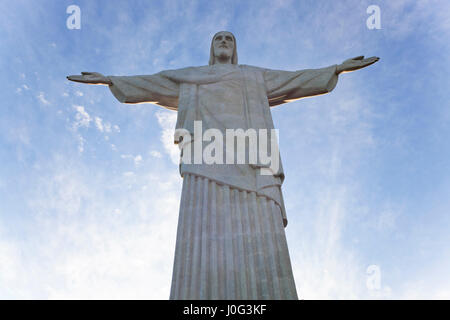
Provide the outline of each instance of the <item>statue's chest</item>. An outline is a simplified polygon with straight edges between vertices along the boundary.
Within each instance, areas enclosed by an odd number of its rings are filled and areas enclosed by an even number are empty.
[[[210,123],[209,127],[214,124],[219,126],[218,122],[226,126],[226,128],[246,128],[246,99],[243,79],[237,77],[232,79],[205,85],[200,85],[198,89],[198,95],[197,99],[198,103],[198,107],[197,111],[201,117],[201,119]]]

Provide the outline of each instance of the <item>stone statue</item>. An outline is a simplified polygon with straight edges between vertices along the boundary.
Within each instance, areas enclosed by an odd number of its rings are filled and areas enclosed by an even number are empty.
[[[258,160],[254,163],[228,163],[224,164],[181,161],[180,170],[183,181],[170,299],[298,299],[284,229],[287,223],[281,188],[284,177],[281,163],[269,174],[261,174],[267,167]],[[325,68],[294,71],[273,70],[238,64],[236,40],[232,33],[223,31],[214,35],[211,45],[209,65],[164,71],[151,75],[125,76],[106,76],[92,71],[66,77],[72,81],[91,84],[108,85],[112,93],[120,102],[129,103],[150,102],[177,112],[176,132],[181,130],[193,134],[194,150],[196,141],[204,141],[193,126],[200,121],[203,129],[215,129],[224,133],[229,129],[274,129],[270,108],[304,97],[328,93],[336,86],[339,74],[363,68],[377,62],[380,58],[359,56]],[[185,141],[176,133],[174,141],[191,147],[191,140]]]

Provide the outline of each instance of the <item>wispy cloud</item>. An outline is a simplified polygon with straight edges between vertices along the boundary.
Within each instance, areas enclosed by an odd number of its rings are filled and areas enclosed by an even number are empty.
[[[141,155],[140,154],[135,156],[127,154],[124,154],[120,156],[122,157],[120,158],[125,159],[130,159],[134,162],[135,166],[139,166],[141,163],[143,159]]]
[[[49,105],[50,103],[45,97],[43,92],[39,92],[38,96],[37,97],[40,102],[45,105]]]
[[[158,122],[162,130],[160,139],[165,151],[170,157],[170,158],[174,164],[178,164],[180,155],[179,154],[179,150],[178,146],[174,144],[174,134],[175,130],[176,118],[177,114],[173,112],[163,111],[157,111],[156,115]]]
[[[75,129],[81,127],[89,127],[90,123],[92,120],[91,116],[87,113],[84,106],[81,106],[75,105],[74,108],[77,112],[75,116],[75,120],[73,124],[73,126]]]
[[[83,172],[79,165],[67,159],[59,158],[50,164],[55,168],[34,182],[35,193],[26,201],[36,214],[29,222],[35,231],[26,242],[21,241],[22,255],[17,255],[19,243],[0,236],[0,259],[5,262],[0,264],[0,279],[3,284],[0,290],[1,297],[30,298],[34,297],[64,299],[97,298],[167,298],[169,293],[172,261],[166,257],[173,256],[180,187],[180,179],[176,173],[161,175],[154,171],[149,171],[141,176],[132,175],[135,180],[131,191],[124,190],[122,186],[128,183],[129,174],[114,179],[114,186],[110,191],[119,196],[110,197],[99,187],[103,184],[101,177]]]

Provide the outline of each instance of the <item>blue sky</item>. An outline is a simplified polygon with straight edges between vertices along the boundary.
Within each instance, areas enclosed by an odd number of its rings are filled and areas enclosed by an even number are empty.
[[[239,63],[276,69],[291,70],[325,67],[359,55],[382,57],[378,63],[363,70],[341,76],[335,90],[327,95],[297,101],[272,109],[275,125],[279,129],[281,154],[286,175],[283,189],[289,222],[286,232],[299,296],[304,299],[371,299],[450,298],[450,153],[449,66],[450,6],[448,1],[78,1],[26,1],[0,2],[0,60],[2,97],[0,125],[0,298],[15,299],[116,298],[167,299],[169,294],[181,184],[177,166],[177,150],[171,143],[176,114],[151,104],[125,105],[116,101],[107,88],[68,82],[65,76],[83,71],[96,71],[108,75],[152,74],[162,70],[208,64],[210,37],[219,30],[228,30],[236,34]],[[74,3],[81,8],[81,30],[66,29],[66,7]],[[381,8],[381,30],[368,30],[366,7],[374,4]],[[381,277],[380,288],[367,287],[367,267],[377,265]]]

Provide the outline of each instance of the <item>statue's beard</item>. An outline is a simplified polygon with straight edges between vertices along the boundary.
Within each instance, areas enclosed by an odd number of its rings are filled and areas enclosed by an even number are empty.
[[[216,55],[216,59],[220,60],[221,61],[225,61],[229,59],[231,59],[231,55],[226,51],[224,50],[220,50],[220,52]]]

